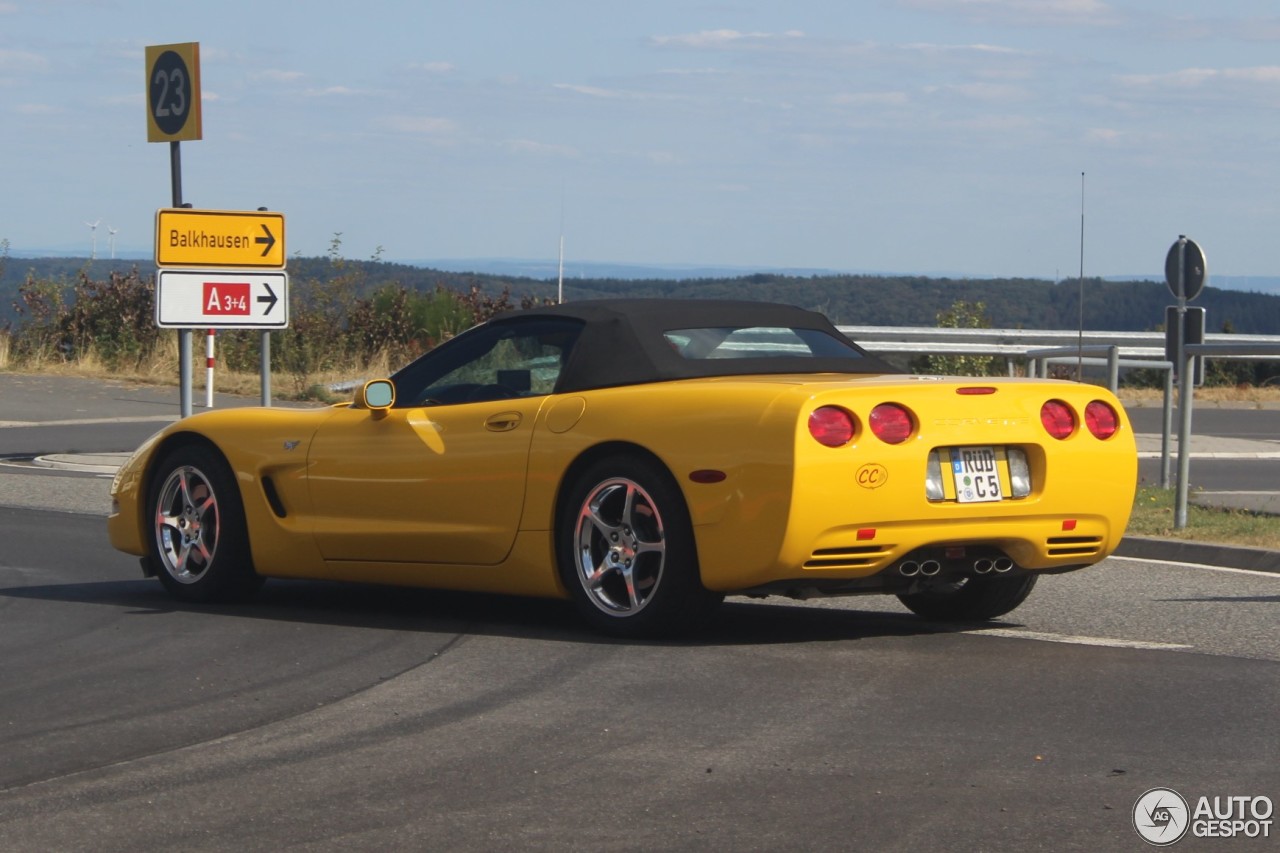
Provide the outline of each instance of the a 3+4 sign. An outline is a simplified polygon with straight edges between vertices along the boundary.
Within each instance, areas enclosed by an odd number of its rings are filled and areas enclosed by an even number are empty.
[[[283,272],[222,272],[160,269],[157,275],[156,296],[156,326],[164,328],[218,328],[237,329],[260,328],[286,328],[288,324],[288,287],[287,274]]]

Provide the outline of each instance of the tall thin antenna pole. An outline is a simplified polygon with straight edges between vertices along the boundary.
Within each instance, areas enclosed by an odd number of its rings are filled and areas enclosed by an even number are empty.
[[[564,250],[564,237],[562,233],[559,242],[558,289],[557,304],[563,304],[563,272]]]
[[[564,253],[564,221],[565,209],[564,192],[562,186],[562,197],[561,204],[559,250],[558,277],[557,304],[562,304],[564,300],[563,295],[563,275]]]
[[[1083,272],[1084,256],[1085,198],[1085,172],[1081,172],[1081,209],[1080,232],[1080,242],[1079,293],[1079,317],[1078,350],[1077,382],[1082,381],[1083,339],[1084,309],[1083,310],[1084,290]]]

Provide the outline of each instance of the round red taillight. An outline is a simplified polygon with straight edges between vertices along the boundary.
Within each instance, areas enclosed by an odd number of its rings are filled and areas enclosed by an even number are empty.
[[[1040,414],[1042,425],[1051,436],[1057,439],[1065,439],[1072,435],[1076,426],[1075,418],[1071,409],[1064,402],[1057,400],[1050,400],[1042,405]]]
[[[841,408],[833,406],[824,406],[812,411],[808,421],[810,435],[821,444],[828,447],[839,447],[845,445],[852,439],[855,432],[855,423],[853,415]]]
[[[1090,402],[1086,407],[1084,417],[1087,428],[1091,434],[1100,439],[1110,438],[1118,430],[1118,417],[1116,412],[1108,403],[1098,400]]]
[[[903,442],[910,436],[913,430],[913,425],[911,416],[905,408],[896,404],[880,404],[872,410],[868,419],[871,430],[878,438],[887,443],[896,444]]]

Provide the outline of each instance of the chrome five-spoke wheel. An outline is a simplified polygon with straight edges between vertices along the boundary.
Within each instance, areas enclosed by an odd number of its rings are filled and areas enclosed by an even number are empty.
[[[584,619],[599,630],[622,637],[655,637],[682,633],[700,625],[724,596],[706,590],[702,584],[693,529],[684,498],[674,478],[659,461],[638,451],[599,459],[576,474],[563,493],[557,522],[556,551],[561,579]]]
[[[154,522],[156,542],[163,571],[180,583],[189,584],[198,581],[212,564],[217,548],[220,526],[218,498],[206,475],[194,466],[184,465],[172,471],[161,486],[156,501]]]
[[[243,506],[235,479],[225,459],[213,448],[201,445],[185,445],[170,450],[155,467],[151,482],[148,505],[152,528],[148,563],[170,594],[187,602],[230,601],[246,598],[258,589],[262,581],[253,568]]]
[[[648,604],[661,581],[666,559],[666,545],[662,518],[652,497],[637,483],[626,478],[616,477],[601,482],[588,494],[579,511],[574,536],[576,547],[575,565],[579,579],[591,603],[607,614],[622,616],[637,613]]]

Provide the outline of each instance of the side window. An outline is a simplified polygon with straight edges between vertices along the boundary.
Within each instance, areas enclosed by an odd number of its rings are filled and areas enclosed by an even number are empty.
[[[474,329],[423,357],[394,376],[397,387],[397,407],[452,404],[544,395],[554,392],[563,366],[581,329],[581,321],[539,318],[506,322]]]

